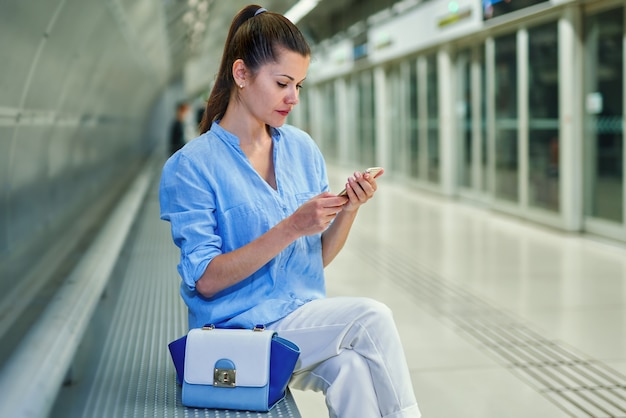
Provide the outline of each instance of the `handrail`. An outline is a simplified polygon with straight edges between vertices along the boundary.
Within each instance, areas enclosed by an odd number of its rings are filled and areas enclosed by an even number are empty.
[[[0,374],[0,417],[25,418],[43,418],[49,414],[78,347],[87,328],[123,246],[152,179],[154,160],[150,158],[109,217],[85,254],[49,303],[40,320],[34,324],[7,362]]]

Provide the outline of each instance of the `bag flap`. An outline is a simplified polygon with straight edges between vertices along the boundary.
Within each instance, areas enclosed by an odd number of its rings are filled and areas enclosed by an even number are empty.
[[[275,331],[255,331],[243,329],[191,329],[187,336],[185,354],[184,379],[187,383],[213,386],[216,363],[221,360],[227,360],[235,364],[236,374],[236,386],[251,387],[261,387],[267,385],[269,381],[269,368],[271,341]]]

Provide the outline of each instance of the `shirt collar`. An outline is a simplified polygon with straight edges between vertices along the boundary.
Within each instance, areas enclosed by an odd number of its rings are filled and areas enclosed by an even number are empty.
[[[219,125],[219,120],[214,121],[210,129],[214,133],[221,139],[231,144],[239,146],[239,138],[235,135],[226,130]],[[278,141],[281,137],[281,133],[280,129],[274,127],[270,127],[270,133],[274,141]]]

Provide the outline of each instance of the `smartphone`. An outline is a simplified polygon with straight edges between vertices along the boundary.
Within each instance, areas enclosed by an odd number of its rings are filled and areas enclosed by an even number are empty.
[[[371,167],[365,170],[364,170],[363,174],[368,173],[374,177],[372,178],[375,178],[380,174],[383,169],[382,167]],[[336,196],[343,196],[347,194],[347,192],[345,188]]]

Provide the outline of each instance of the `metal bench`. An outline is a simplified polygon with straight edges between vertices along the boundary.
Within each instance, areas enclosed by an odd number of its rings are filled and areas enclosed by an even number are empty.
[[[0,377],[0,417],[118,417],[125,416],[158,417],[193,416],[218,417],[301,417],[291,394],[268,414],[241,411],[196,410],[182,406],[180,402],[180,388],[175,381],[175,374],[166,344],[186,332],[186,310],[178,294],[179,281],[176,271],[178,253],[171,241],[168,225],[159,219],[156,164],[151,161],[141,173],[104,225],[88,251],[50,303],[40,321],[31,329]]]

